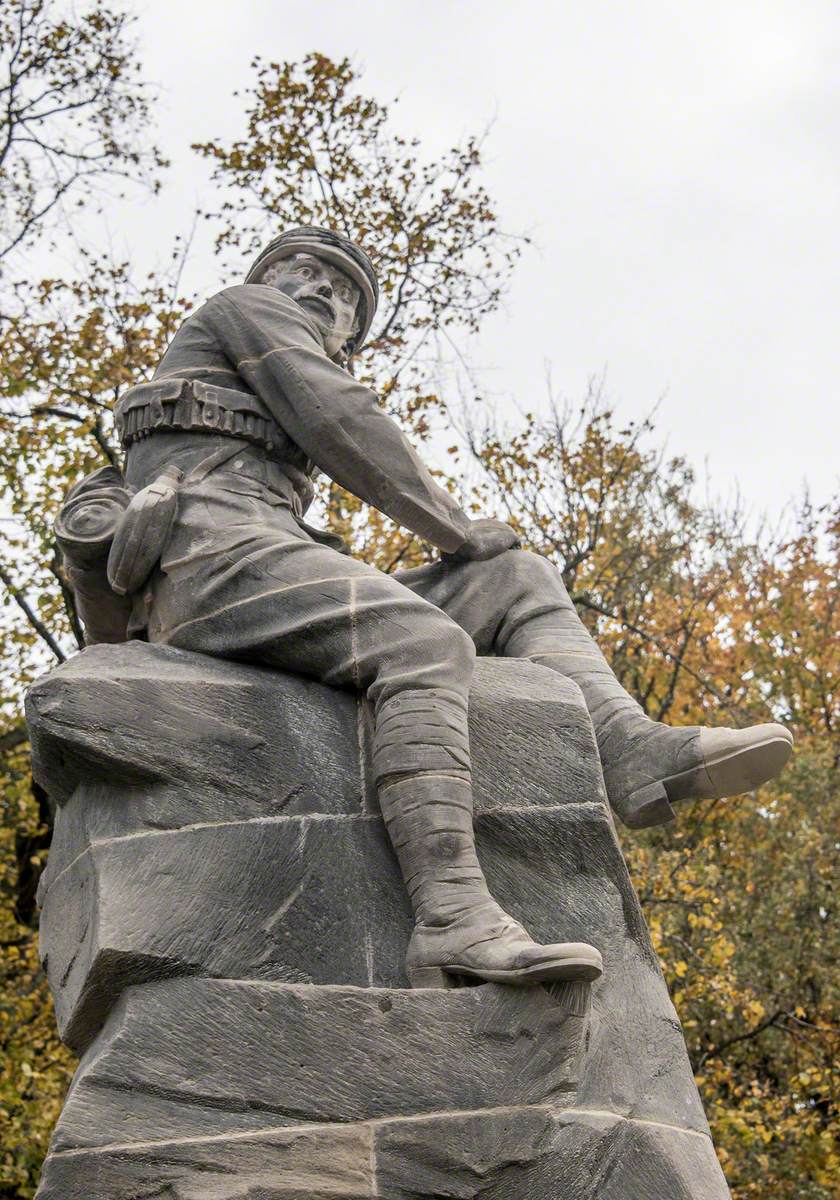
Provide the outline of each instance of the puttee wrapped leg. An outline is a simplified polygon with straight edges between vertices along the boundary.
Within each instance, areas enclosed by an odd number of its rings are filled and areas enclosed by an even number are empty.
[[[416,921],[407,956],[407,971],[412,987],[453,987],[457,975],[521,985],[559,979],[592,980],[602,973],[601,953],[584,943],[539,944],[501,908],[491,896],[475,848],[466,705],[461,697],[438,688],[403,692],[383,703],[377,713],[373,758],[382,813],[403,874]]]

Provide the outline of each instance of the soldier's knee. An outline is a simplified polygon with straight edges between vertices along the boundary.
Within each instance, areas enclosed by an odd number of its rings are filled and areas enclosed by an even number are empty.
[[[428,624],[423,642],[425,655],[441,664],[444,669],[460,678],[468,678],[472,675],[476,654],[475,644],[469,635],[449,617],[442,612],[434,611],[434,616]]]
[[[432,605],[424,605],[416,612],[411,628],[411,636],[406,639],[401,651],[389,665],[389,675],[396,669],[402,687],[413,687],[422,682],[423,686],[461,688],[468,685],[473,673],[476,651],[474,643],[468,634],[447,615]]]
[[[488,561],[495,566],[495,571],[504,579],[524,585],[553,586],[562,585],[562,577],[556,567],[547,559],[530,551],[518,549],[511,549]]]
[[[453,621],[447,619],[446,642],[449,659],[453,667],[461,677],[469,678],[472,674],[476,657],[476,647],[471,637]]]

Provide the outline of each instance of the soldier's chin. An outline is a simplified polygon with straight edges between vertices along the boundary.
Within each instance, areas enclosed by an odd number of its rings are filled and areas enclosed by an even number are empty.
[[[345,342],[344,336],[330,331],[324,331],[324,345],[326,354],[331,358],[335,358],[341,352]]]
[[[323,312],[318,312],[318,305],[305,305],[310,318],[317,327],[323,336],[325,351],[330,358],[336,357],[342,349],[347,337],[346,333],[336,332],[334,321],[328,318]]]
[[[333,321],[331,317],[327,315],[322,306],[303,301],[302,306],[310,318],[326,336],[333,329]]]

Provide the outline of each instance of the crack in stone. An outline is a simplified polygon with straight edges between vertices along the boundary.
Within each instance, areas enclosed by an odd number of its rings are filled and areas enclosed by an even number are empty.
[[[375,1130],[403,1123],[417,1124],[448,1117],[452,1118],[489,1117],[525,1112],[545,1115],[549,1118],[591,1117],[610,1120],[618,1124],[629,1126],[638,1125],[663,1129],[712,1143],[707,1133],[650,1119],[628,1117],[610,1110],[602,1110],[573,1108],[555,1109],[549,1104],[472,1109],[441,1110],[425,1113],[388,1116],[359,1122],[303,1121],[296,1125],[284,1125],[180,1138],[167,1138],[150,1141],[125,1142],[57,1150],[50,1155],[54,1158],[78,1157],[89,1154],[124,1153],[166,1146],[216,1144],[228,1141],[245,1142],[252,1139],[262,1140],[286,1133],[291,1138],[319,1132],[334,1132],[338,1129]],[[126,1086],[123,1090],[133,1090]]]

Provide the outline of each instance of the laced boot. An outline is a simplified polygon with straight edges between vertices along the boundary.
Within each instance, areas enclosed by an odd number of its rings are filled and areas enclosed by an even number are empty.
[[[467,779],[438,775],[411,775],[380,787],[380,804],[388,832],[396,852],[417,921],[408,949],[406,969],[412,987],[456,987],[454,976],[468,976],[492,982],[521,985],[553,980],[593,980],[602,973],[602,958],[597,949],[584,943],[539,944],[495,902],[490,893],[476,854],[473,829],[471,785]]]
[[[535,661],[569,676],[581,687],[596,734],[609,801],[614,811],[628,827],[641,828],[673,820],[673,804],[682,800],[724,798],[750,791],[778,775],[791,755],[793,738],[783,726],[770,723],[744,729],[691,727],[672,728],[651,720],[624,690],[581,623],[580,630],[589,647],[569,653],[552,653],[529,656]]]

